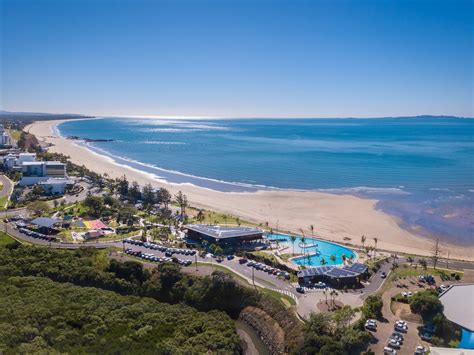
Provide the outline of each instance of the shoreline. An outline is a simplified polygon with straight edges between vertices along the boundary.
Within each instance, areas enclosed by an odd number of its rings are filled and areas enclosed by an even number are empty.
[[[51,152],[62,153],[69,156],[71,161],[79,165],[84,165],[100,174],[108,173],[109,177],[116,178],[125,175],[131,181],[136,180],[141,186],[149,182],[155,187],[166,187],[173,195],[180,190],[187,195],[192,206],[234,215],[256,223],[269,223],[269,227],[279,226],[278,230],[300,234],[299,229],[309,230],[309,225],[314,224],[317,238],[344,245],[360,246],[360,236],[367,235],[366,246],[374,246],[373,238],[378,237],[377,249],[412,254],[429,256],[435,240],[414,234],[402,227],[396,217],[377,209],[376,205],[378,200],[358,197],[346,194],[334,194],[316,191],[270,190],[264,190],[236,192],[222,192],[206,188],[202,188],[188,183],[178,184],[169,183],[156,178],[153,174],[141,171],[115,161],[110,157],[102,155],[72,141],[58,136],[54,129],[59,124],[67,120],[36,121],[24,129],[35,135],[39,141],[53,145],[48,148]],[[450,258],[470,261],[474,261],[473,249],[457,245],[440,243],[445,252],[449,249]]]

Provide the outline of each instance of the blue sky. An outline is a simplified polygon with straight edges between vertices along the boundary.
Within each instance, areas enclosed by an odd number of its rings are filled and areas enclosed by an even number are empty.
[[[115,1],[107,0],[0,0],[1,51],[0,106],[4,110],[47,112],[70,112],[103,115],[193,115],[247,117],[371,117],[428,114],[474,116],[473,101],[473,1],[424,1],[264,0],[243,1],[233,0]]]

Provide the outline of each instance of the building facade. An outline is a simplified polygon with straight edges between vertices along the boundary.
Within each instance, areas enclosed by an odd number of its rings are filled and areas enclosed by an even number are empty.
[[[55,161],[41,161],[39,162],[33,161],[31,162],[23,162],[21,166],[22,168],[22,177],[20,181],[20,186],[29,186],[33,185],[53,179],[67,179],[66,171],[66,167],[63,163]]]

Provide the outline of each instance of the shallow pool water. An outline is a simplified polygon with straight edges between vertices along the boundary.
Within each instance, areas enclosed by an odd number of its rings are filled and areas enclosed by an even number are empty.
[[[268,234],[267,238],[275,242],[278,241],[279,247],[288,247],[281,253],[288,254],[305,254],[307,255],[297,257],[291,260],[291,262],[297,265],[311,266],[332,265],[339,265],[343,264],[343,254],[348,259],[352,257],[355,261],[357,254],[348,248],[338,244],[309,237],[306,237],[303,245],[302,237],[297,237],[293,244],[289,235],[279,234]],[[331,260],[331,256],[335,256],[335,261]]]

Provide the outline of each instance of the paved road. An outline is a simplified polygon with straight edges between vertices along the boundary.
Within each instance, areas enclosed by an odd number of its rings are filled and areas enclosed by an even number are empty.
[[[246,266],[246,264],[239,264],[237,258],[229,261],[225,259],[222,263],[218,263],[215,259],[209,257],[205,258],[197,257],[197,261],[211,263],[228,267],[248,280],[252,280],[252,271],[256,285],[270,288],[284,290],[295,295],[297,298],[301,295],[295,291],[294,287],[287,282],[265,272]],[[21,233],[10,224],[0,222],[0,228],[19,240],[34,244],[56,248],[72,249],[79,248],[86,246],[97,248],[109,248],[107,247],[128,248],[145,253],[151,253],[160,257],[165,257],[164,253],[157,250],[152,250],[141,246],[131,245],[126,243],[116,242],[94,242],[81,244],[73,243],[68,243],[50,242],[43,240],[30,237]],[[195,261],[195,257],[178,254],[173,256],[179,259]]]
[[[0,191],[0,198],[7,196],[8,196],[12,193],[13,189],[13,184],[11,180],[7,177],[4,175],[0,175],[0,182],[2,183],[3,187]],[[5,206],[1,206],[2,208]]]

